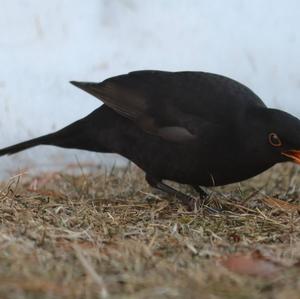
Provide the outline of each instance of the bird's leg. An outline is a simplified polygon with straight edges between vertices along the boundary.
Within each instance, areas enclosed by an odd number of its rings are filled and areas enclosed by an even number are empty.
[[[206,207],[209,212],[214,213],[221,213],[222,211],[222,209],[209,207],[206,205],[206,201],[205,201],[208,197],[208,195],[200,186],[196,185],[192,185],[192,186],[197,193],[199,194],[199,198],[201,202],[202,205]]]
[[[194,190],[198,193],[199,197],[199,204],[205,205],[206,201],[207,197],[208,199],[208,194],[198,185],[191,185]]]
[[[147,175],[146,178],[146,180],[149,184],[151,186],[166,193],[176,197],[176,198],[180,199],[181,203],[186,206],[189,208],[187,209],[193,210],[195,205],[195,199],[171,187],[167,185],[160,180],[154,178]]]
[[[205,199],[209,196],[208,195],[200,186],[196,185],[192,185],[193,189],[199,194],[200,199]]]

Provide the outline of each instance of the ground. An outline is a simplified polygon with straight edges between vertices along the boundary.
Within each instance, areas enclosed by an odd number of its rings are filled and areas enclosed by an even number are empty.
[[[251,180],[223,188],[212,188],[208,204],[213,207],[222,208],[222,213],[208,213],[202,209],[192,212],[188,211],[173,198],[153,192],[144,181],[143,173],[133,166],[127,169],[87,174],[83,172],[77,176],[61,173],[45,173],[35,177],[28,174],[14,177],[1,184],[0,193],[1,204],[0,209],[0,298],[162,298],[199,298],[203,299],[234,298],[262,298],[289,299],[300,298],[300,222],[298,205],[300,185],[299,168],[291,165],[278,166]],[[183,188],[185,192],[192,193],[191,189]]]

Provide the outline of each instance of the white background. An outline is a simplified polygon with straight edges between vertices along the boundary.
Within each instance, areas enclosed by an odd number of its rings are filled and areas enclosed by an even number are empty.
[[[202,70],[219,73],[237,79],[252,88],[268,105],[286,110],[300,117],[300,4],[299,0],[183,0],[42,0],[0,0],[0,147],[5,146],[55,130],[87,114],[100,105],[99,101],[69,84],[69,80],[100,81],[110,76],[139,69],[192,70]],[[25,166],[36,165],[40,168],[49,165],[61,167],[66,163],[74,163],[78,160],[82,162],[91,160],[96,163],[103,163],[105,159],[100,154],[92,155],[81,152],[45,147],[40,147],[11,157],[0,158],[0,174],[2,175]]]

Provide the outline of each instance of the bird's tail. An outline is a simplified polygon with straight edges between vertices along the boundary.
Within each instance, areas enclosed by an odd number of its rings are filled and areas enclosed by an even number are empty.
[[[0,156],[9,155],[11,155],[30,148],[38,145],[49,144],[51,137],[52,134],[48,134],[50,135],[47,135],[36,138],[19,143],[12,146],[7,147],[2,149],[0,149]]]
[[[0,156],[7,155],[11,155],[38,145],[51,145],[66,148],[70,148],[94,151],[103,152],[109,152],[105,142],[106,139],[105,134],[105,130],[100,129],[102,124],[108,126],[110,123],[110,109],[104,106],[97,109],[87,116],[75,122],[56,132],[26,141],[19,143],[15,145],[0,149]]]

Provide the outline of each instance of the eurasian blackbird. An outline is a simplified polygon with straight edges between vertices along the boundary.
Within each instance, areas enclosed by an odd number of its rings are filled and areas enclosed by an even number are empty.
[[[100,83],[70,82],[74,85],[100,99],[104,104],[87,116],[56,132],[14,145],[0,150],[0,155],[13,154],[37,145],[50,145],[107,153],[117,153],[132,161],[145,171],[147,181],[151,186],[178,197],[185,204],[192,205],[191,198],[165,184],[162,180],[169,180],[190,185],[198,192],[202,199],[206,194],[200,186],[206,187],[223,185],[241,181],[254,176],[281,162],[293,161],[300,164],[300,121],[295,117],[280,110],[268,108],[259,97],[248,88],[234,80],[220,75],[203,72],[173,72],[145,70],[109,78]]]

